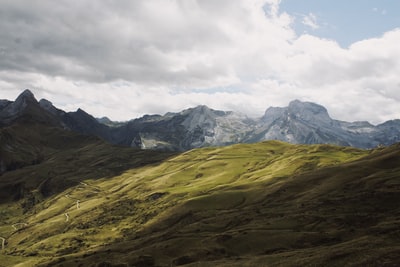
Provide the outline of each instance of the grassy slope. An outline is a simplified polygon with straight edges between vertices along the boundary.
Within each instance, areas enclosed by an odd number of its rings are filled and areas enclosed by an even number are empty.
[[[0,203],[25,197],[38,190],[45,197],[50,196],[55,193],[59,193],[77,184],[84,179],[110,178],[120,174],[127,170],[161,161],[174,154],[138,150],[110,145],[95,137],[77,134],[54,127],[49,127],[38,124],[26,125],[17,125],[0,129],[0,159],[12,168],[15,165],[17,170],[7,172],[0,177]]]
[[[399,251],[400,231],[399,189],[400,159],[399,146],[373,151],[367,151],[323,145],[304,146],[273,142],[193,150],[161,162],[148,155],[137,155],[141,159],[154,160],[152,165],[140,166],[126,162],[126,167],[118,170],[112,178],[113,164],[126,160],[127,155],[121,154],[117,160],[96,151],[98,145],[84,148],[74,165],[82,167],[63,166],[65,156],[53,159],[63,170],[55,175],[78,176],[75,184],[62,192],[45,198],[25,214],[21,213],[14,202],[4,203],[1,208],[5,221],[0,222],[0,235],[7,238],[6,250],[0,255],[0,266],[6,262],[28,266],[38,263],[67,266],[96,266],[96,263],[107,262],[144,266],[165,266],[186,264],[196,266],[304,266],[308,265],[335,266],[351,265],[356,266],[374,265],[394,266]],[[102,155],[97,161],[110,172],[105,176],[97,175],[93,155]],[[11,225],[17,222],[25,222],[14,230]],[[43,167],[31,166],[30,171],[38,171]],[[90,163],[84,161],[86,154]],[[79,198],[79,209],[76,202]]]

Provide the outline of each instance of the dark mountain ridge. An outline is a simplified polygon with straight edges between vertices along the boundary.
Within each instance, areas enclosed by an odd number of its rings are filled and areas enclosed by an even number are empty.
[[[331,144],[361,148],[371,148],[381,145],[389,145],[400,141],[400,120],[392,120],[375,126],[367,122],[346,122],[332,119],[324,107],[314,103],[295,100],[289,103],[288,107],[270,107],[260,119],[252,119],[240,113],[213,110],[204,105],[187,109],[177,113],[168,113],[164,115],[148,115],[122,123],[113,122],[106,118],[97,119],[80,109],[74,112],[66,112],[54,107],[50,101],[43,99],[38,102],[29,90],[25,90],[14,102],[6,100],[0,100],[0,126],[3,127],[26,118],[30,118],[36,121],[84,134],[97,136],[113,144],[149,149],[177,151],[184,151],[194,148],[212,146],[221,146],[238,143],[252,143],[267,140],[279,140],[296,144]]]

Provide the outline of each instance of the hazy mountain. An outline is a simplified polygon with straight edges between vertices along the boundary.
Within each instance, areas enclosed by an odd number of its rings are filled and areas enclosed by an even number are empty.
[[[96,118],[97,121],[102,124],[106,125],[110,127],[119,127],[124,125],[128,122],[125,122],[113,121],[107,117],[104,117],[100,118]]]
[[[288,107],[282,108],[272,107],[267,110],[262,118],[258,121],[257,128],[245,142],[255,142],[263,140],[280,140],[297,144],[315,144],[322,143],[356,147],[363,148],[371,148],[381,144],[388,145],[399,141],[400,121],[392,121],[390,125],[384,124],[375,126],[367,122],[345,122],[332,119],[324,107],[313,103],[295,100],[291,102]]]
[[[163,116],[158,115],[148,116],[128,122],[125,132],[130,133],[136,133],[136,141],[140,136],[140,144],[141,148],[154,149],[167,148],[173,150],[185,150],[198,147],[226,145],[236,143],[252,143],[267,140],[279,140],[297,144],[332,144],[362,148],[371,148],[381,145],[389,145],[400,141],[400,120],[391,121],[375,126],[367,122],[346,122],[332,119],[325,108],[317,104],[297,100],[290,102],[289,107],[272,107],[267,109],[263,117],[259,119],[250,119],[244,115],[232,112],[217,111],[204,106],[188,109],[178,113],[168,113]]]
[[[0,125],[4,126],[23,118],[30,118],[84,134],[95,135],[113,144],[151,149],[178,151],[183,151],[198,147],[215,146],[222,146],[237,143],[252,143],[267,140],[279,140],[297,144],[332,144],[362,148],[371,148],[381,145],[389,145],[400,141],[400,120],[394,120],[375,126],[367,122],[346,122],[332,119],[324,107],[313,103],[296,100],[291,102],[288,107],[270,107],[260,119],[251,119],[244,115],[239,113],[214,110],[204,106],[199,106],[176,113],[168,113],[164,115],[148,115],[123,123],[113,122],[107,118],[97,119],[79,108],[76,112],[65,112],[54,107],[51,102],[43,99],[37,102],[30,90],[26,90],[14,101],[0,100]]]

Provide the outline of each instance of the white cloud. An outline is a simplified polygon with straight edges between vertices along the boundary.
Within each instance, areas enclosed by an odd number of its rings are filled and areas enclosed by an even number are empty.
[[[308,13],[310,14],[304,16],[302,22],[304,25],[309,27],[314,30],[319,29],[320,27],[318,24],[317,20],[317,16],[315,14],[311,13]]]
[[[317,102],[326,106],[334,118],[346,120],[369,120],[376,123],[391,118],[400,118],[398,107],[400,103],[400,62],[396,59],[400,58],[400,30],[393,30],[379,37],[354,43],[347,49],[342,48],[333,40],[322,39],[308,34],[297,36],[292,28],[294,18],[279,10],[280,0],[254,0],[228,1],[197,0],[95,1],[56,1],[45,0],[30,4],[25,1],[9,1],[0,3],[0,98],[14,99],[23,88],[31,88],[38,98],[46,98],[59,107],[70,111],[80,107],[96,116],[107,116],[117,120],[125,120],[146,114],[176,111],[200,104],[205,104],[217,109],[242,111],[252,116],[261,116],[268,106],[286,106],[293,98]],[[313,28],[318,27],[318,18],[310,12],[302,22]]]

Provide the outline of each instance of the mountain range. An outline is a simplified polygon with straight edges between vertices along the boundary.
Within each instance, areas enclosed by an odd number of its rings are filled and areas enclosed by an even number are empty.
[[[325,108],[312,103],[293,101],[285,108],[269,108],[262,118],[254,119],[232,112],[216,111],[203,106],[163,115],[149,115],[127,122],[113,122],[105,118],[97,119],[80,109],[75,112],[66,112],[56,108],[47,100],[37,101],[31,91],[25,91],[14,101],[0,100],[0,267],[63,266],[121,267],[126,266],[157,267],[172,266],[372,266],[399,266],[400,242],[400,143],[366,150],[350,147],[355,145],[367,147],[397,141],[398,121],[392,121],[376,126],[365,122],[349,123],[330,119]],[[274,140],[252,143],[271,138],[294,142],[322,143],[330,141],[344,146],[322,144],[300,145]],[[224,145],[238,142],[242,144]]]
[[[113,122],[106,118],[97,119],[80,109],[74,112],[66,112],[54,107],[50,101],[44,99],[37,101],[31,91],[26,90],[14,101],[0,100],[0,127],[8,125],[15,121],[23,120],[29,118],[79,133],[98,136],[112,144],[150,149],[176,151],[183,151],[195,148],[211,146],[221,146],[238,143],[254,143],[266,140],[279,140],[295,144],[331,144],[368,149],[381,145],[389,145],[400,141],[400,120],[392,120],[375,126],[366,121],[350,122],[341,121],[332,119],[324,107],[314,103],[295,100],[289,103],[288,107],[269,107],[261,118],[253,119],[237,112],[213,110],[204,105],[187,109],[177,113],[168,113],[164,115],[148,115],[122,123]]]

